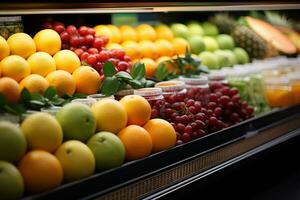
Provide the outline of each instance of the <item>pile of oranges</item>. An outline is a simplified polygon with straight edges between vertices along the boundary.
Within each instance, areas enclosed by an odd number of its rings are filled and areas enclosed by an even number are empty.
[[[118,27],[113,25],[99,25],[94,27],[97,36],[105,35],[109,37],[110,41],[106,48],[111,49],[123,49],[126,53],[134,62],[139,61],[145,64],[146,68],[146,73],[147,77],[154,77],[156,68],[159,63],[164,61],[169,60],[174,56],[184,54],[186,50],[189,46],[188,42],[184,39],[175,37],[172,32],[168,26],[163,24],[153,27],[148,24],[140,24],[139,26],[133,27],[127,25],[123,25]]]
[[[62,96],[66,94],[71,95],[76,92],[88,94],[92,94],[96,93],[100,86],[101,82],[101,78],[97,71],[90,67],[86,66],[81,66],[80,60],[76,54],[69,50],[61,50],[61,40],[58,34],[53,30],[49,29],[45,29],[37,33],[32,39],[27,33],[15,33],[6,40],[0,36],[0,78],[0,93],[4,95],[7,101],[11,103],[16,103],[20,97],[20,92],[23,88],[27,88],[31,92],[37,92],[41,94],[50,86],[55,87],[59,95]]]
[[[39,112],[30,115],[23,121],[19,128],[13,124],[5,121],[0,122],[0,137],[3,138],[0,149],[0,167],[7,165],[4,169],[10,169],[15,171],[14,179],[19,180],[10,190],[11,192],[3,192],[0,188],[0,194],[6,197],[12,197],[4,195],[13,195],[17,198],[21,198],[24,188],[28,194],[33,194],[47,191],[59,186],[64,182],[70,182],[91,176],[93,173],[120,166],[125,160],[130,161],[143,158],[151,154],[174,147],[176,143],[176,133],[172,125],[168,122],[162,119],[150,119],[151,115],[151,106],[145,98],[135,95],[124,96],[120,101],[112,99],[104,99],[94,103],[91,107],[78,103],[71,103],[67,104],[54,116],[47,113]],[[61,118],[63,111],[71,107],[76,108],[79,113],[82,111],[85,115],[72,116]],[[101,151],[97,151],[93,150],[93,138],[99,134],[110,135],[109,137],[97,138],[94,143],[104,142]],[[77,129],[84,130],[81,134],[89,137],[78,139],[76,135],[71,136],[67,133],[70,128],[74,131],[73,124]],[[122,146],[121,158],[117,158],[120,153],[112,146],[118,143]],[[89,118],[90,130],[88,130],[86,122]],[[80,121],[84,121],[84,123],[77,123]]]

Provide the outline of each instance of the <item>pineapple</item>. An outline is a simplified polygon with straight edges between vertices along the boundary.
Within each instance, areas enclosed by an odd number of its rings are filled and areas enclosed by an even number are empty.
[[[236,45],[245,49],[249,55],[251,59],[262,59],[270,56],[275,54],[271,53],[273,51],[267,43],[253,31],[249,28],[246,26],[238,24],[234,19],[227,14],[218,14],[209,20],[213,23],[219,28],[220,32],[226,33],[227,34],[231,34],[233,38]]]

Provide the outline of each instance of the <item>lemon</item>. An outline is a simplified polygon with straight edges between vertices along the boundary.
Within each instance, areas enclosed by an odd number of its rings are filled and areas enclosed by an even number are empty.
[[[1,60],[6,57],[9,56],[10,52],[9,46],[5,39],[1,36],[0,37],[0,60]],[[0,75],[1,77],[1,72]]]
[[[70,73],[71,73],[81,65],[80,60],[76,54],[73,51],[69,50],[62,50],[58,52],[53,56],[56,64],[56,68],[59,70],[64,70]]]
[[[9,77],[17,81],[18,82],[22,79],[30,74],[30,67],[28,63],[23,57],[16,55],[12,55],[3,59],[0,63],[0,67],[2,70],[2,76],[5,77]]]
[[[37,51],[40,51],[50,53],[48,54],[53,55],[58,52],[61,48],[61,39],[58,33],[55,31],[51,29],[46,29],[39,31],[34,37],[34,41],[36,45],[37,49]]]
[[[37,52],[33,54],[27,59],[27,60],[30,66],[32,75],[33,74],[38,74],[45,77],[47,74],[51,72],[56,70],[56,66],[55,61],[48,53],[44,52]]]
[[[8,38],[7,42],[9,46],[11,54],[16,55],[18,55],[26,59],[27,58],[31,55],[36,52],[36,46],[33,39],[27,34],[25,33],[15,33]]]

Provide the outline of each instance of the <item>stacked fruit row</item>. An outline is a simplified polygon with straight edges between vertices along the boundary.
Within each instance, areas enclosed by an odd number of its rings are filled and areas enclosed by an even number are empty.
[[[132,95],[125,97],[119,101],[108,99],[103,100],[93,104],[92,108],[79,103],[70,103],[61,108],[57,113],[55,117],[49,114],[40,112],[35,113],[26,118],[22,123],[19,128],[14,124],[4,121],[0,121],[0,166],[1,170],[0,177],[0,181],[10,189],[6,190],[2,186],[0,190],[1,198],[6,199],[17,199],[22,197],[24,189],[29,194],[44,192],[54,188],[65,182],[69,182],[81,179],[92,175],[95,171],[97,172],[121,166],[125,160],[128,161],[139,159],[147,156],[153,153],[168,149],[176,145],[176,134],[174,129],[171,124],[162,119],[150,119],[151,113],[151,107],[147,100],[140,96]]]

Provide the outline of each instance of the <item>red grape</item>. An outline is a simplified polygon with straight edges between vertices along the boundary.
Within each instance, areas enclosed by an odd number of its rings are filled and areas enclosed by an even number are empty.
[[[88,53],[93,54],[97,54],[98,53],[98,49],[94,48],[89,48],[88,51]]]
[[[70,34],[69,36],[68,32],[64,31],[60,33],[60,38],[61,36],[62,43],[69,43],[70,39]]]
[[[151,118],[156,118],[160,115],[159,114],[158,110],[154,109],[152,109],[151,116]]]
[[[80,26],[82,27],[79,27],[78,32],[81,36],[84,36],[88,34],[88,27],[84,26]]]
[[[93,43],[93,47],[99,49],[97,50],[101,50],[103,46],[103,40],[100,38],[96,37]]]
[[[217,102],[218,100],[218,96],[215,94],[213,93],[209,95],[209,101],[213,102]]]
[[[96,69],[99,74],[101,74],[103,67],[103,63],[102,62],[98,62],[93,66],[94,68],[95,69]]]
[[[109,61],[115,66],[117,66],[119,62],[119,60],[115,58],[109,58],[108,61]]]
[[[183,142],[185,143],[191,141],[191,139],[190,134],[186,133],[183,133],[181,137]]]
[[[76,56],[79,56],[79,58],[84,51],[80,48],[77,49],[76,48],[74,52],[78,55]]]
[[[231,88],[230,91],[230,96],[233,96],[238,94],[239,92],[240,91],[236,88]]]
[[[125,51],[120,49],[115,49],[111,51],[114,58],[116,58],[120,60],[123,60],[125,55]]]
[[[83,52],[80,57],[80,60],[85,61],[86,61],[89,56],[89,53],[87,52]]]
[[[68,27],[67,25],[66,31],[71,35],[77,34],[77,30],[75,26],[73,25],[69,25]]]
[[[119,62],[117,67],[119,71],[126,71],[128,69],[129,65],[128,63],[124,61],[121,61]]]
[[[60,34],[61,33],[64,31],[65,31],[65,29],[63,25],[55,25],[54,24],[53,29]]]
[[[180,123],[179,122],[176,126],[176,131],[178,131],[180,133],[184,133],[185,128],[184,124]]]
[[[110,55],[107,50],[103,50],[101,51],[100,51],[97,57],[99,61],[105,62],[106,61],[110,58]]]
[[[79,43],[79,37],[77,35],[73,35],[72,37],[71,35],[70,44],[71,46],[75,47],[79,46],[80,41]]]
[[[185,132],[186,133],[191,134],[193,131],[193,129],[191,125],[187,125],[184,130]]]
[[[87,58],[87,60],[86,60],[88,64],[92,65],[92,66],[96,64],[97,63],[97,59],[96,55],[92,55],[90,54]]]
[[[52,29],[52,27],[53,27],[51,22],[44,22],[42,26],[44,29]]]
[[[95,30],[94,29],[89,27],[87,32],[89,32],[87,33],[94,36],[95,34]]]
[[[131,58],[129,56],[125,55],[123,60],[127,62],[130,62],[131,60]]]
[[[84,44],[85,44],[89,46],[93,45],[94,40],[94,36],[92,35],[85,35],[84,38]]]
[[[103,41],[103,46],[104,46],[109,42],[109,38],[105,35],[102,35],[101,38]]]

